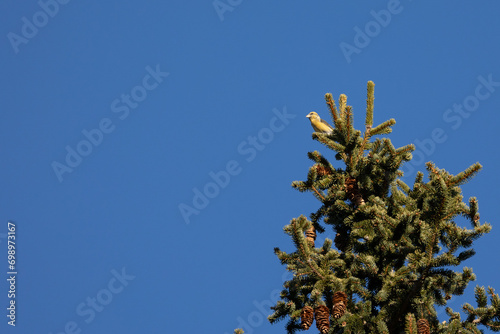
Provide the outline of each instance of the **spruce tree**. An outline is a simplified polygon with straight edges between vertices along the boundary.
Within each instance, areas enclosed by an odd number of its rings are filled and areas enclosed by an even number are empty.
[[[471,246],[476,239],[491,230],[490,224],[480,223],[477,198],[471,197],[467,205],[463,200],[460,186],[470,180],[482,167],[478,162],[454,176],[430,162],[426,165],[429,180],[424,182],[424,173],[418,172],[412,187],[402,181],[401,164],[412,160],[413,144],[396,149],[389,139],[374,136],[390,134],[395,123],[394,118],[373,127],[374,83],[368,81],[365,132],[354,129],[352,108],[346,104],[347,96],[340,94],[337,108],[331,94],[326,94],[325,98],[335,128],[331,134],[314,132],[312,138],[333,151],[334,163],[317,151],[307,153],[313,164],[309,169],[306,181],[295,181],[291,185],[301,192],[311,192],[321,203],[321,207],[308,218],[302,215],[291,220],[283,229],[291,238],[297,250],[289,254],[275,247],[275,252],[279,259],[294,276],[284,283],[281,298],[273,308],[274,313],[267,318],[273,323],[287,318],[286,331],[290,333],[316,328],[322,333],[481,333],[480,326],[500,332],[500,298],[491,288],[475,287],[477,308],[465,303],[462,315],[447,306],[446,312],[449,317],[446,321],[439,321],[435,306],[446,306],[451,296],[462,295],[469,282],[476,280],[471,268],[463,267],[461,271],[455,271],[461,263],[475,254]],[[315,245],[316,233],[323,233],[327,229],[333,230],[334,240],[326,239],[322,245]],[[470,220],[470,228],[460,226],[455,220]]]

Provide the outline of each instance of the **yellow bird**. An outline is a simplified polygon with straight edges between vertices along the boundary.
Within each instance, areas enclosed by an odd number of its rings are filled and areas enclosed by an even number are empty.
[[[314,130],[316,132],[331,134],[333,132],[333,128],[324,120],[322,120],[316,112],[312,111],[305,117],[309,118],[309,119]]]

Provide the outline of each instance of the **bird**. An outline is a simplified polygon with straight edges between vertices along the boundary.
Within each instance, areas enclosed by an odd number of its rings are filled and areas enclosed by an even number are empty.
[[[322,120],[316,112],[312,111],[306,116],[310,121],[313,128],[315,132],[330,134],[333,132],[333,128],[324,120]]]

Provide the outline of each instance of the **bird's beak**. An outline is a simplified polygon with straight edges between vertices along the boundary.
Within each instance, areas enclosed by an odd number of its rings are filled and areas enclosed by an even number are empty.
[[[310,118],[311,117],[308,113],[308,115],[306,115],[306,118]]]

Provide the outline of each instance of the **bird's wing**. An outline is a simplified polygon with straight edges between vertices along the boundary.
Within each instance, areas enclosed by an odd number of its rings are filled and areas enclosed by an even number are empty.
[[[331,129],[333,130],[333,127],[325,121],[326,120],[321,119],[321,122],[327,126]]]

